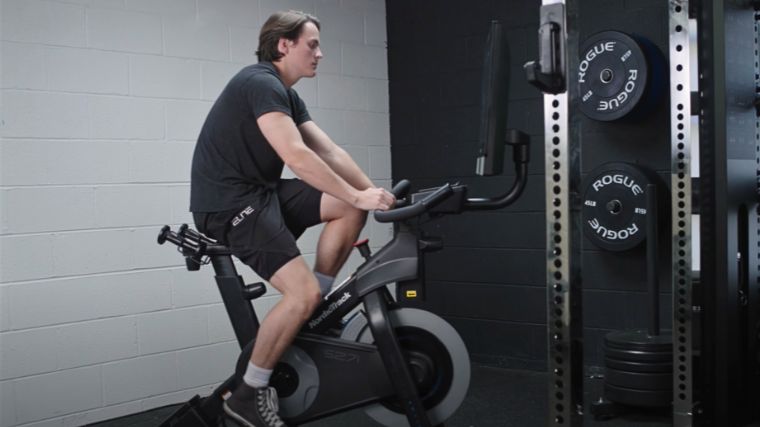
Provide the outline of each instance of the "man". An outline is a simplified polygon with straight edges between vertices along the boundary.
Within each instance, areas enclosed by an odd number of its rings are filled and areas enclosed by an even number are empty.
[[[376,188],[346,152],[335,144],[310,118],[306,106],[291,87],[303,77],[313,77],[322,56],[319,36],[320,24],[316,17],[300,12],[288,11],[273,14],[261,29],[257,54],[260,63],[244,68],[231,79],[210,111],[199,136],[192,163],[191,210],[199,230],[229,246],[233,253],[281,293],[282,297],[262,322],[243,382],[226,402],[224,408],[229,415],[245,426],[285,426],[277,413],[277,392],[268,385],[272,369],[321,300],[350,253],[351,248],[366,220],[366,210],[387,210],[395,203],[394,197],[384,189]],[[318,242],[314,272],[310,270],[296,246],[295,240],[308,227],[322,222],[326,223]],[[285,164],[301,179],[284,180],[279,177]]]

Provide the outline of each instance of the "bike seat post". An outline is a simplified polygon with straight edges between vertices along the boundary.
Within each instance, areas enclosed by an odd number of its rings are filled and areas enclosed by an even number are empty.
[[[244,297],[245,291],[245,282],[236,269],[232,257],[228,252],[223,254],[209,254],[215,273],[215,280],[241,349],[254,340],[258,331],[260,324],[250,301]]]
[[[238,276],[238,273],[236,269],[231,255],[225,254],[221,254],[217,255],[209,255],[211,262],[215,272],[216,276],[220,276],[225,277],[232,276],[230,277]]]

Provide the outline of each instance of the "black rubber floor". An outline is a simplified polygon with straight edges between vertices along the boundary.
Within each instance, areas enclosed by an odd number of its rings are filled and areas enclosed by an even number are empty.
[[[546,383],[546,374],[539,372],[502,369],[477,365],[473,365],[471,386],[467,397],[461,407],[446,423],[446,427],[541,427],[547,425],[548,391]],[[584,417],[584,426],[615,427],[663,427],[671,425],[669,411],[664,411],[630,414],[606,421],[596,421],[590,416]],[[177,408],[173,406],[91,425],[98,427],[150,427],[157,426]],[[361,408],[302,425],[305,427],[377,427],[381,426],[365,415]],[[586,404],[598,399],[601,380],[588,379],[586,386]],[[233,421],[227,421],[228,427],[238,427]]]

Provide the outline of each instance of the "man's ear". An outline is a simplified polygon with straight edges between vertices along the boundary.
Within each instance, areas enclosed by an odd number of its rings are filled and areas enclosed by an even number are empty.
[[[278,40],[278,51],[282,54],[284,55],[288,53],[291,42],[286,38],[283,37]]]

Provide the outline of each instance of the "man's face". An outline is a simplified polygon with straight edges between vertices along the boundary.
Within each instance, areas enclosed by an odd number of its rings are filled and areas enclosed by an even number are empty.
[[[287,41],[290,50],[286,56],[293,69],[297,71],[300,76],[307,77],[311,77],[315,76],[318,63],[323,56],[320,47],[319,31],[313,23],[307,22],[303,28],[300,36],[296,42]]]

